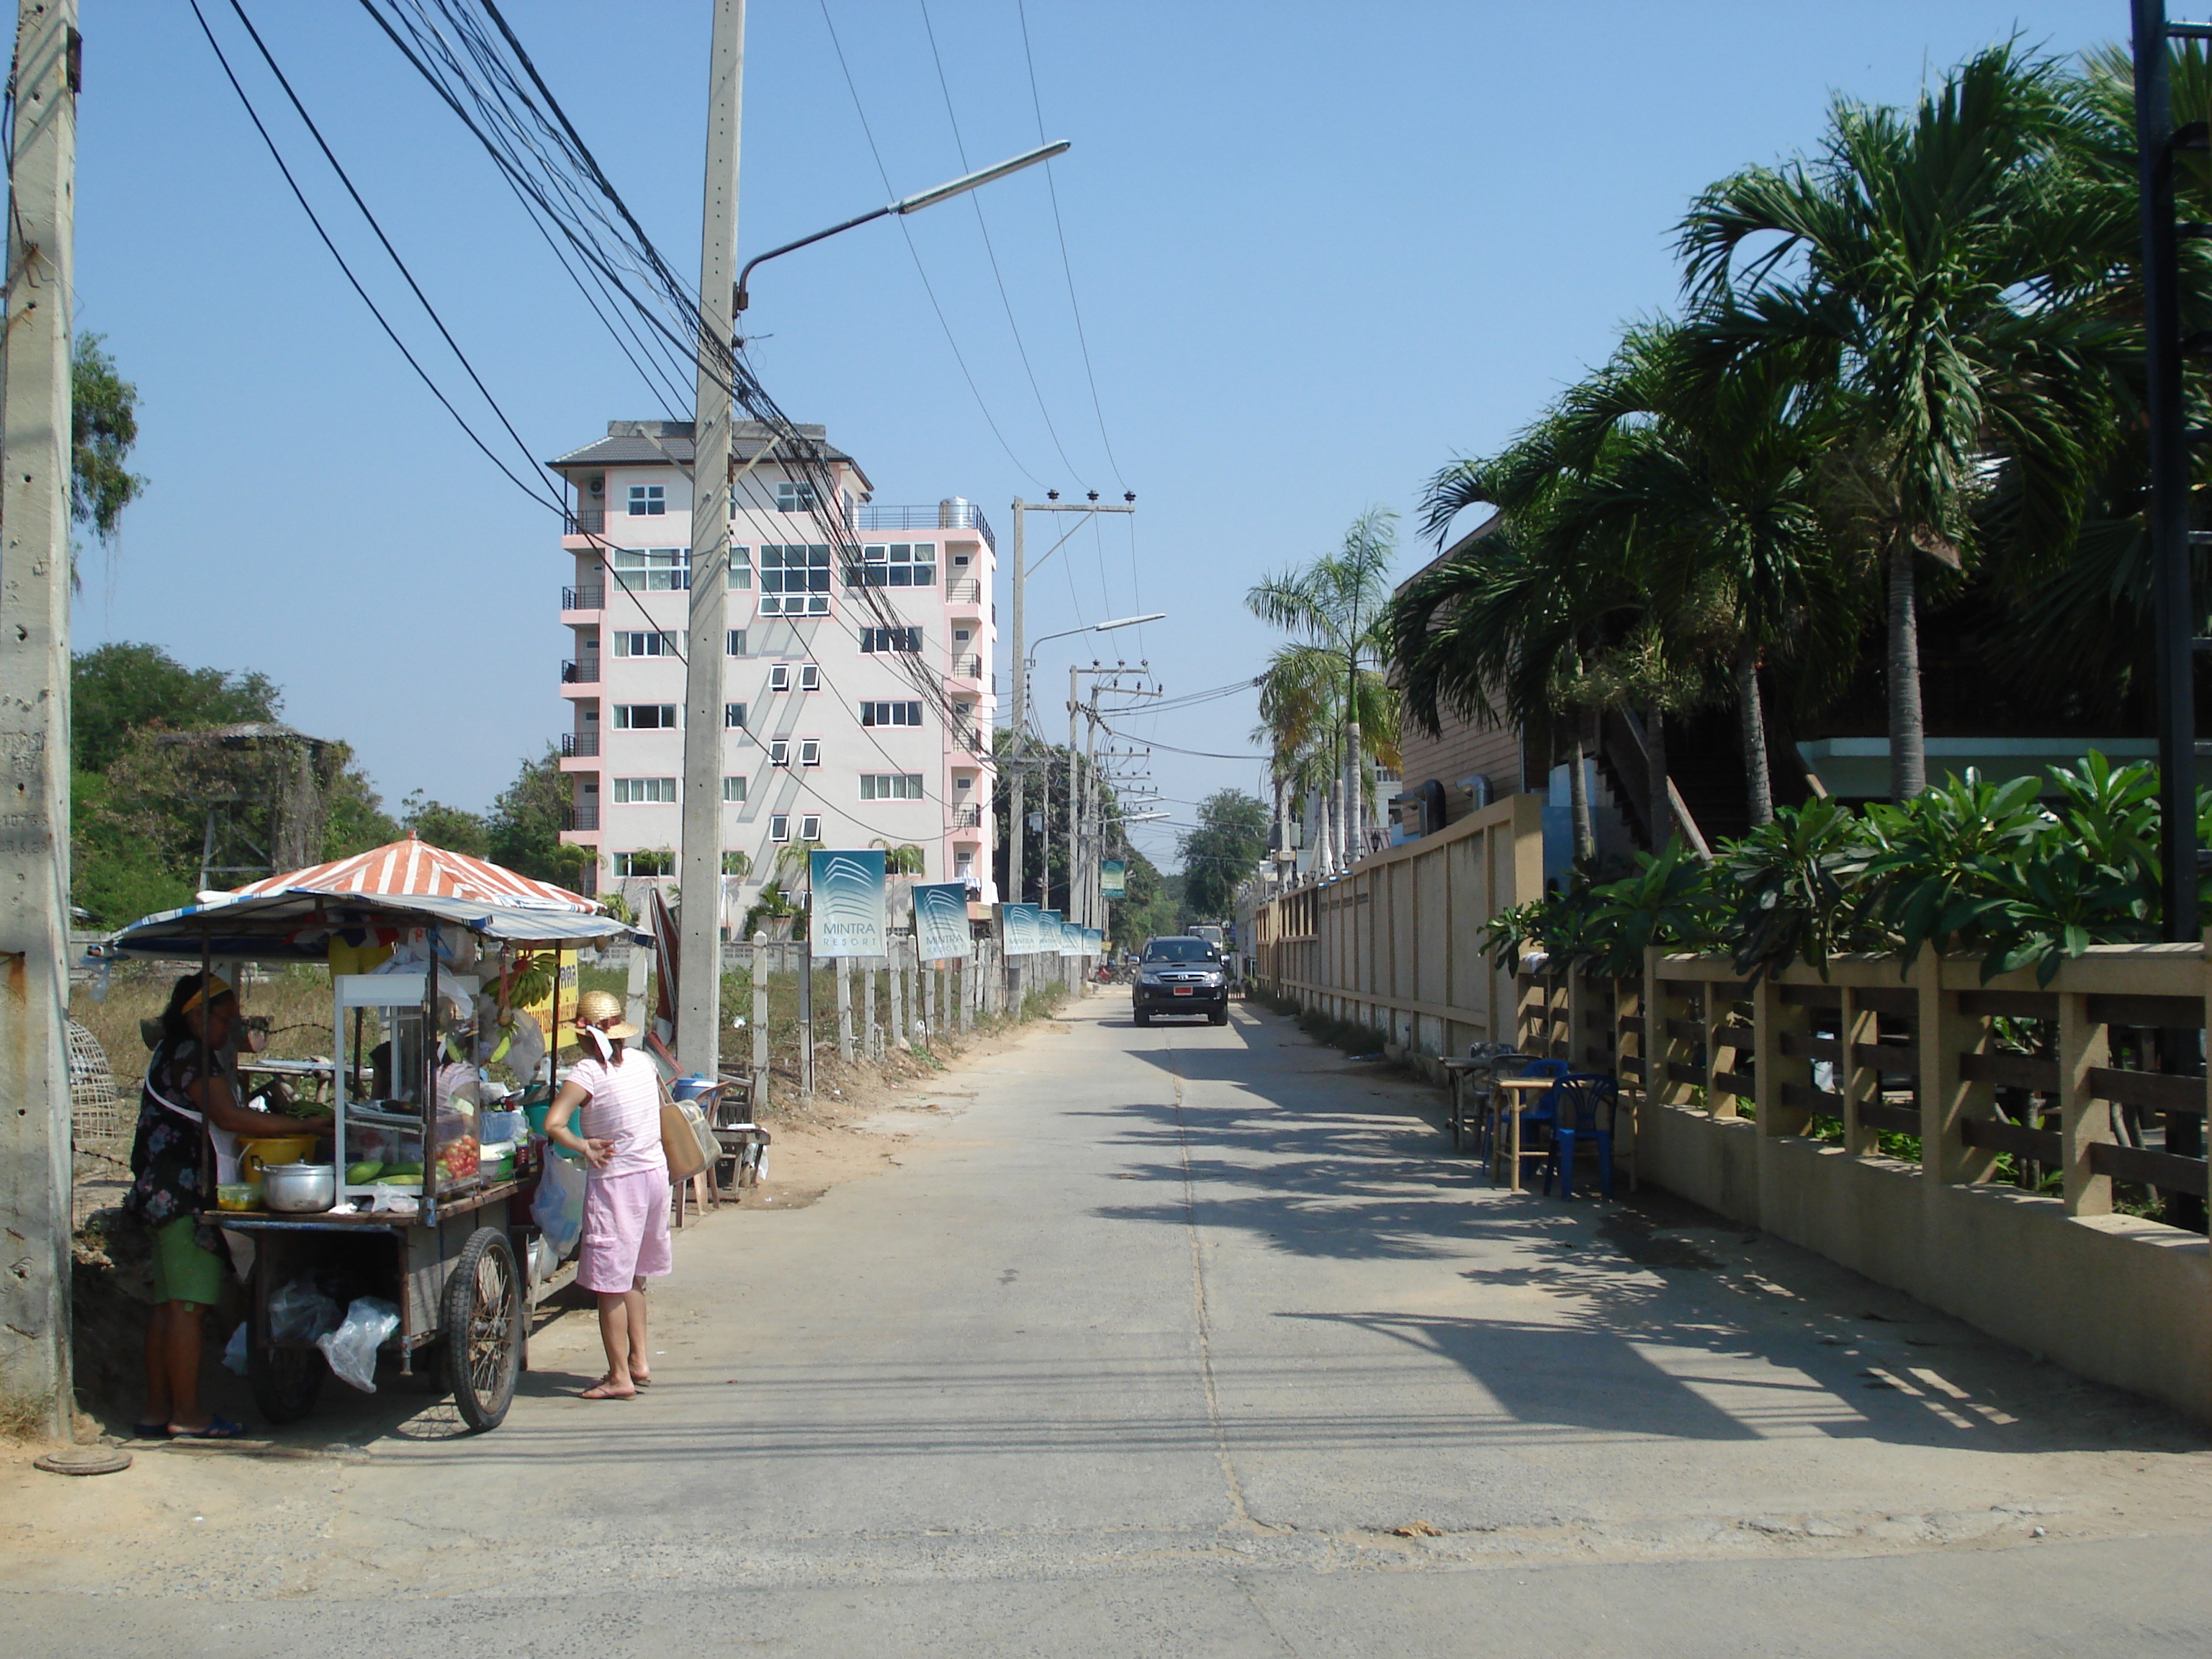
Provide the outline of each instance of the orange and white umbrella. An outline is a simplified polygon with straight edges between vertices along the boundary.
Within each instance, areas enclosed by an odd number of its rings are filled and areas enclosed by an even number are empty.
[[[447,897],[471,902],[598,915],[602,908],[592,899],[482,860],[423,843],[410,832],[405,839],[341,860],[267,878],[234,890],[238,898],[308,892],[377,897]]]

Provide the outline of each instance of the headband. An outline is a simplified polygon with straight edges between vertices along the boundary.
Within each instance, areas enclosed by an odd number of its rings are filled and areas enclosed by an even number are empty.
[[[178,1013],[185,1014],[202,1006],[203,1002],[234,995],[234,988],[216,975],[209,974],[180,1006]]]

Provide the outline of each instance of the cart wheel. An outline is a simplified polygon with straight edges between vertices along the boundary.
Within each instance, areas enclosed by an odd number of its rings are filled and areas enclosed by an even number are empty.
[[[288,1425],[308,1416],[317,1401],[327,1364],[319,1351],[313,1349],[275,1348],[258,1340],[248,1340],[248,1379],[252,1394],[263,1417],[271,1425]]]
[[[441,1321],[447,1377],[459,1414],[473,1431],[497,1428],[510,1407],[520,1373],[525,1312],[516,1261],[504,1231],[486,1226],[471,1234],[449,1273],[443,1292]]]

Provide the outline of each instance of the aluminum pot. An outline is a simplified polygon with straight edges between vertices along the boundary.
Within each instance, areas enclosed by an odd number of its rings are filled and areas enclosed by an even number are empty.
[[[305,1213],[329,1212],[336,1201],[337,1174],[334,1165],[299,1163],[266,1166],[262,1176],[263,1202],[268,1210],[284,1212]]]

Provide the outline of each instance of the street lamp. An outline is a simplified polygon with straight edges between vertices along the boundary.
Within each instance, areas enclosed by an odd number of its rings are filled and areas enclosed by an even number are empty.
[[[1087,632],[1103,632],[1164,619],[1167,613],[1147,613],[1141,615],[1106,621],[1098,623],[1047,635],[1033,642],[1026,658],[1026,666],[1033,667],[1036,661],[1036,647],[1052,640]]]
[[[742,268],[734,292],[734,311],[741,316],[749,306],[748,282],[751,272],[760,264],[884,216],[907,215],[971,191],[1068,150],[1070,141],[1055,141],[934,188],[910,196],[756,256]]]

